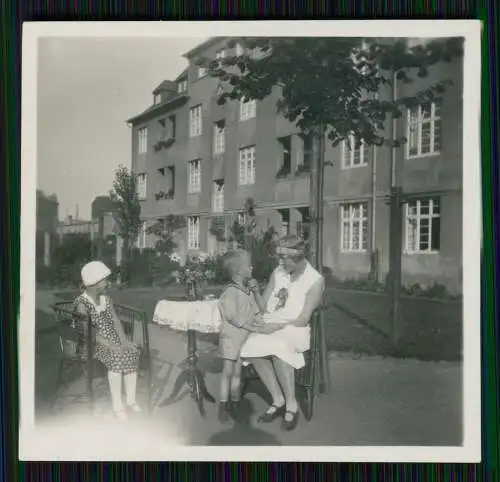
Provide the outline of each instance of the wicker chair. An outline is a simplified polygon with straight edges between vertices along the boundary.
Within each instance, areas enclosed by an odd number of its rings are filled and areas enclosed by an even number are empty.
[[[57,384],[51,406],[53,406],[58,397],[58,393],[63,383],[64,372],[71,366],[77,366],[86,376],[86,397],[92,412],[94,407],[94,392],[93,381],[101,370],[104,374],[103,365],[95,359],[95,330],[92,326],[90,317],[74,310],[72,301],[65,301],[54,304],[52,308],[56,317],[56,323],[61,353],[61,358],[59,364]],[[131,340],[141,346],[140,372],[145,372],[147,380],[148,400],[148,409],[151,410],[151,363],[148,328],[145,313],[125,305],[115,304],[115,309],[123,325],[125,333]]]
[[[319,321],[320,317],[320,309],[316,309],[312,316],[310,324],[311,328],[311,332],[310,349],[304,353],[305,359],[305,366],[296,371],[296,383],[298,390],[298,398],[301,403],[305,418],[310,421],[313,415],[316,381],[316,371],[318,368],[320,360],[320,335],[321,326]],[[251,364],[244,367],[242,371],[242,397],[246,393],[250,384],[255,382],[262,383],[253,366]],[[323,382],[320,386],[320,391],[324,391]]]

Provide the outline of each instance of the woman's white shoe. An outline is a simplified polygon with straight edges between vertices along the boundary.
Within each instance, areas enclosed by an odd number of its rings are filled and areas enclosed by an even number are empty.
[[[134,404],[129,404],[128,406],[130,410],[136,413],[139,413],[143,411],[137,403],[132,403]]]

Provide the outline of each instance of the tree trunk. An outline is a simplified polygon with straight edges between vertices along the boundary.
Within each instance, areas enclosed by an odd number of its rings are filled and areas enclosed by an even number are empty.
[[[121,257],[120,273],[121,283],[127,285],[129,284],[129,269],[130,249],[130,245],[128,237],[124,237],[123,240],[122,256]]]

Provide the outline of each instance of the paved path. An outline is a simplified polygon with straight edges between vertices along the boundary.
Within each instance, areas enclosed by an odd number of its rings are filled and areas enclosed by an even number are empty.
[[[142,431],[150,430],[165,443],[199,444],[230,439],[236,444],[329,445],[461,445],[462,365],[457,362],[421,362],[413,360],[387,359],[372,357],[354,357],[350,355],[332,353],[329,358],[332,390],[330,394],[317,396],[314,417],[309,423],[303,417],[294,431],[284,433],[277,421],[269,425],[256,424],[256,418],[267,406],[257,394],[248,393],[248,409],[253,411],[249,422],[251,426],[234,428],[220,425],[217,421],[216,406],[208,403],[206,419],[200,416],[193,401],[187,397],[173,405],[157,408],[150,416],[142,415]],[[167,382],[162,398],[167,396],[180,369],[177,365],[186,357],[186,341],[183,335],[152,325],[150,335],[155,363],[155,372]],[[203,365],[208,371],[206,378],[209,390],[217,398],[220,363],[211,351],[212,345],[200,341],[199,349]],[[40,423],[49,424],[76,419],[76,408],[62,405],[51,415],[47,415],[45,408],[40,409]],[[105,399],[101,404],[103,413],[109,413],[109,404]],[[77,392],[84,387],[78,382],[69,388]],[[129,425],[137,430],[138,421],[131,421]]]

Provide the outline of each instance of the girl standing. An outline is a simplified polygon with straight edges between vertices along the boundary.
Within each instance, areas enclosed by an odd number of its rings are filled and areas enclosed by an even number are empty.
[[[126,405],[132,412],[141,412],[140,408],[136,401],[136,388],[140,354],[140,350],[138,346],[128,341],[120,321],[117,316],[111,299],[106,293],[109,278],[111,271],[105,264],[99,261],[91,261],[82,268],[81,275],[84,288],[83,292],[75,299],[74,306],[77,311],[91,317],[92,325],[96,330],[95,347],[95,358],[101,362],[107,369],[113,408],[116,417],[120,420],[127,420],[127,414],[122,399],[122,377],[125,383]]]

